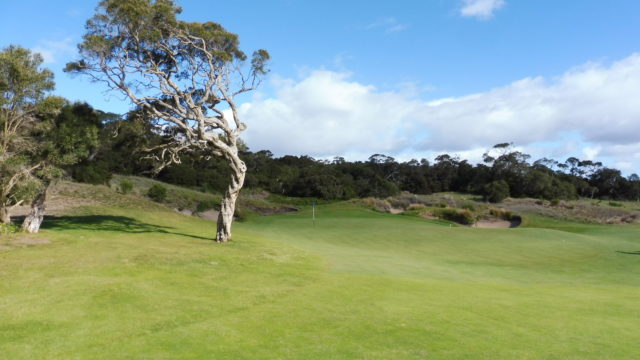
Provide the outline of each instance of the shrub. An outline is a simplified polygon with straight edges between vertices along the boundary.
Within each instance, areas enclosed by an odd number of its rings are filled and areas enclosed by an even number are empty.
[[[407,210],[411,211],[414,210],[421,210],[425,208],[425,206],[421,204],[410,204]]]
[[[18,225],[12,223],[7,225],[2,223],[0,223],[0,234],[10,234],[19,232],[20,228],[19,229]]]
[[[390,197],[385,200],[394,208],[407,209],[412,203],[412,199],[407,198],[403,197],[399,197],[393,198],[394,197]]]
[[[609,204],[610,206],[615,207],[622,207],[623,205],[623,204],[618,202],[612,201],[610,201]]]
[[[545,204],[544,200],[537,200],[536,199],[535,204],[539,205],[543,205]]]
[[[103,164],[90,164],[88,165],[79,165],[72,168],[71,173],[73,179],[80,182],[92,184],[96,185],[100,184],[109,185],[112,175],[109,169]]]
[[[466,225],[471,225],[475,223],[476,219],[472,212],[468,210],[461,210],[450,208],[443,208],[441,209],[437,209],[432,213],[438,218],[447,220]]]
[[[490,215],[494,216],[494,217],[509,221],[511,221],[514,217],[511,211],[503,209],[497,208],[491,208],[489,211]]]
[[[198,204],[196,208],[196,212],[202,212],[213,209],[216,209],[219,204],[216,201],[212,200],[203,200],[198,203]]]
[[[162,202],[166,199],[167,193],[167,188],[159,184],[155,184],[151,186],[147,192],[147,196],[153,200],[157,202]]]
[[[119,185],[119,189],[122,194],[126,194],[130,193],[133,189],[133,183],[130,181],[126,179],[122,179]]]
[[[438,202],[433,205],[434,207],[445,208],[448,206],[445,202]]]
[[[245,221],[247,218],[247,214],[244,209],[242,209],[238,206],[236,206],[234,212],[234,219],[240,222]]]
[[[473,211],[471,212],[475,211],[475,205],[473,203],[467,202],[468,203],[464,203],[461,207],[466,210]]]
[[[484,186],[483,191],[483,195],[485,200],[493,203],[497,203],[501,202],[509,196],[509,185],[503,180],[497,180],[499,181],[494,181]]]
[[[560,200],[558,199],[552,199],[554,200],[550,200],[550,205],[553,206],[558,206],[560,204]]]

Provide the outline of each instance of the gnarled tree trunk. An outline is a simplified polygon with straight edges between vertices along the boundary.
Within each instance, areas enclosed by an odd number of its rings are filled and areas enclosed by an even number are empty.
[[[10,215],[9,211],[7,207],[3,205],[0,205],[0,222],[6,225],[9,225],[11,221],[10,220]]]
[[[231,237],[231,228],[237,199],[240,191],[244,183],[246,172],[246,165],[241,161],[237,155],[228,156],[232,171],[232,178],[228,188],[222,200],[221,207],[218,217],[217,224],[216,242],[220,243],[229,241]]]
[[[31,204],[31,208],[30,212],[24,220],[22,226],[22,230],[28,233],[37,233],[43,221],[45,212],[45,208],[46,192],[50,184],[46,183],[43,189],[36,197]]]

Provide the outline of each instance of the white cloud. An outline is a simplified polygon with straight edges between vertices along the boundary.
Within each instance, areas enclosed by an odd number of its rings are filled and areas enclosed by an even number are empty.
[[[57,63],[60,59],[65,58],[74,54],[76,50],[73,39],[71,38],[67,38],[62,40],[43,40],[39,41],[37,45],[32,50],[42,55],[45,63]]]
[[[550,79],[539,77],[526,78],[479,94],[425,101],[406,91],[379,91],[375,87],[350,80],[349,74],[324,70],[312,72],[299,81],[279,78],[272,82],[277,90],[276,97],[258,100],[242,105],[242,114],[248,123],[247,142],[253,150],[269,149],[278,154],[306,154],[319,157],[338,155],[383,153],[391,155],[412,154],[432,154],[444,151],[470,155],[500,142],[513,142],[528,149],[541,149],[551,156],[569,152],[588,158],[606,157],[616,161],[631,161],[640,168],[640,100],[640,53],[610,64],[592,63],[573,69],[558,77]]]
[[[241,111],[249,126],[246,137],[249,145],[254,149],[269,149],[279,154],[290,153],[309,154],[315,156],[330,156],[354,151],[363,152],[388,152],[401,150],[409,139],[408,128],[416,123],[404,121],[415,106],[410,100],[391,92],[378,92],[374,87],[364,85],[348,80],[347,74],[321,70],[313,72],[306,78],[297,83],[290,80],[276,79],[277,97],[242,105]]]
[[[368,30],[381,28],[387,33],[399,32],[407,29],[408,25],[400,23],[395,17],[387,17],[378,20],[365,26],[364,29]]]
[[[518,145],[558,138],[561,132],[575,132],[585,141],[597,144],[625,144],[640,142],[640,103],[636,100],[640,95],[640,54],[635,54],[610,65],[590,64],[569,71],[563,75],[550,81],[539,77],[520,80],[506,86],[478,94],[428,103],[421,106],[422,121],[434,134],[425,146],[464,148],[474,145],[485,145],[505,141],[515,141]]]
[[[505,0],[463,0],[463,6],[460,10],[460,15],[467,17],[474,17],[482,19],[488,19],[492,17],[495,11],[505,5]]]

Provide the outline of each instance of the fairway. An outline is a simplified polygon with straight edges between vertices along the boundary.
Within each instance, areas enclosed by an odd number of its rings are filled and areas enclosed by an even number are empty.
[[[214,234],[214,223],[156,208],[145,211],[112,207],[82,208],[69,215],[48,220],[38,238],[51,242],[0,251],[0,357],[10,359],[201,359],[206,358],[269,359],[640,359],[637,341],[640,334],[640,244],[637,225],[602,226],[555,222],[541,218],[527,219],[524,227],[513,229],[476,229],[400,215],[383,214],[344,203],[319,206],[315,226],[311,220],[311,208],[291,215],[256,216],[235,225],[234,242],[222,245],[207,240]]]

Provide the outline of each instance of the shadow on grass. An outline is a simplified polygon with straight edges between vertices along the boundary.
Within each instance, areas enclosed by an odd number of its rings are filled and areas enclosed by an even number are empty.
[[[625,251],[615,251],[618,253],[627,254],[636,255],[640,255],[640,251],[631,252]]]
[[[42,225],[42,229],[65,230],[109,231],[138,234],[139,233],[155,233],[175,235],[207,240],[212,240],[209,238],[171,231],[172,227],[156,225],[141,222],[129,217],[105,215],[85,215],[83,216],[46,216]]]

